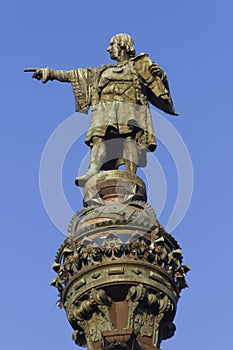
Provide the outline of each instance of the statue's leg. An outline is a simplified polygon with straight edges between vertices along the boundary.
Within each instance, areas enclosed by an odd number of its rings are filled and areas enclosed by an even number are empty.
[[[90,164],[88,172],[84,175],[80,177],[76,177],[75,182],[77,186],[83,187],[86,181],[92,176],[97,173],[102,166],[105,158],[106,156],[106,147],[105,143],[103,139],[99,137],[93,137],[93,139],[92,140],[94,144],[91,149],[90,154]]]
[[[136,174],[137,167],[138,161],[138,152],[136,143],[133,137],[131,136],[127,136],[124,142],[123,153],[123,159],[125,164],[126,170],[126,172],[128,172],[131,174]]]

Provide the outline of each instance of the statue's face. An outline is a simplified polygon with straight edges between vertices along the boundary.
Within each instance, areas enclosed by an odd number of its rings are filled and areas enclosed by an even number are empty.
[[[107,50],[110,54],[111,59],[116,60],[117,60],[118,57],[122,49],[121,48],[117,42],[113,37],[110,42],[110,44],[108,48],[107,49]]]

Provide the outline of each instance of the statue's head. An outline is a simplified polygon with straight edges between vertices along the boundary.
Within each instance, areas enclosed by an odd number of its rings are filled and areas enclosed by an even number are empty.
[[[111,38],[110,45],[107,50],[109,52],[112,59],[117,59],[118,56],[120,51],[123,50],[127,53],[130,58],[135,56],[136,55],[134,47],[134,42],[131,36],[127,34],[117,34]]]

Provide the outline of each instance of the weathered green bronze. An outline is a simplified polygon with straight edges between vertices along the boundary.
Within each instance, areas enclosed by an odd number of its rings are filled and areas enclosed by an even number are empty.
[[[126,34],[117,34],[111,39],[108,51],[112,59],[117,61],[117,65],[106,65],[96,68],[76,69],[67,71],[47,68],[29,68],[24,71],[34,72],[33,77],[45,83],[50,80],[57,80],[63,82],[71,82],[76,102],[76,112],[87,113],[90,106],[92,106],[92,120],[85,142],[91,147],[90,168],[86,174],[76,179],[76,185],[83,186],[87,180],[101,169],[116,169],[124,162],[127,172],[134,175],[138,166],[146,166],[146,151],[155,151],[156,143],[148,102],[149,101],[155,106],[169,114],[176,115],[170,94],[167,77],[164,71],[145,54],[136,55],[132,38]],[[108,156],[109,150],[105,141],[119,138],[123,139],[122,154]]]
[[[68,71],[45,68],[29,68],[24,71],[34,72],[33,77],[45,83],[53,79],[72,83],[77,112],[87,113],[92,105],[92,118],[85,142],[91,147],[90,168],[86,174],[76,179],[76,185],[84,186],[83,197],[83,209],[74,215],[68,228],[68,236],[57,252],[55,262],[52,266],[57,275],[50,285],[57,287],[59,299],[57,305],[65,310],[69,321],[74,330],[73,339],[78,346],[87,346],[89,350],[158,350],[162,341],[173,336],[175,330],[174,319],[181,290],[187,287],[185,276],[190,267],[182,264],[182,251],[176,240],[164,230],[157,220],[155,212],[148,204],[145,184],[136,174],[137,166],[146,166],[146,152],[155,150],[156,142],[148,102],[169,114],[176,115],[164,71],[145,54],[136,55],[132,38],[126,34],[118,34],[112,38],[108,50],[112,59],[118,62],[114,65],[106,65],[96,68],[76,69]],[[125,171],[118,170],[119,164],[125,164]]]

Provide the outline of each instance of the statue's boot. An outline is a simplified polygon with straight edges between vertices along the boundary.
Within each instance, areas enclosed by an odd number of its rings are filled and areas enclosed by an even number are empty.
[[[102,166],[106,155],[106,147],[105,142],[100,142],[95,144],[94,144],[92,148],[91,147],[90,158],[90,165],[89,170],[85,175],[78,177],[76,177],[75,182],[76,186],[83,187],[88,179],[97,173]]]
[[[123,155],[123,159],[125,164],[126,172],[130,173],[131,175],[135,175],[136,173],[138,161],[138,152],[136,143],[133,139],[129,138],[126,138],[124,142]]]

